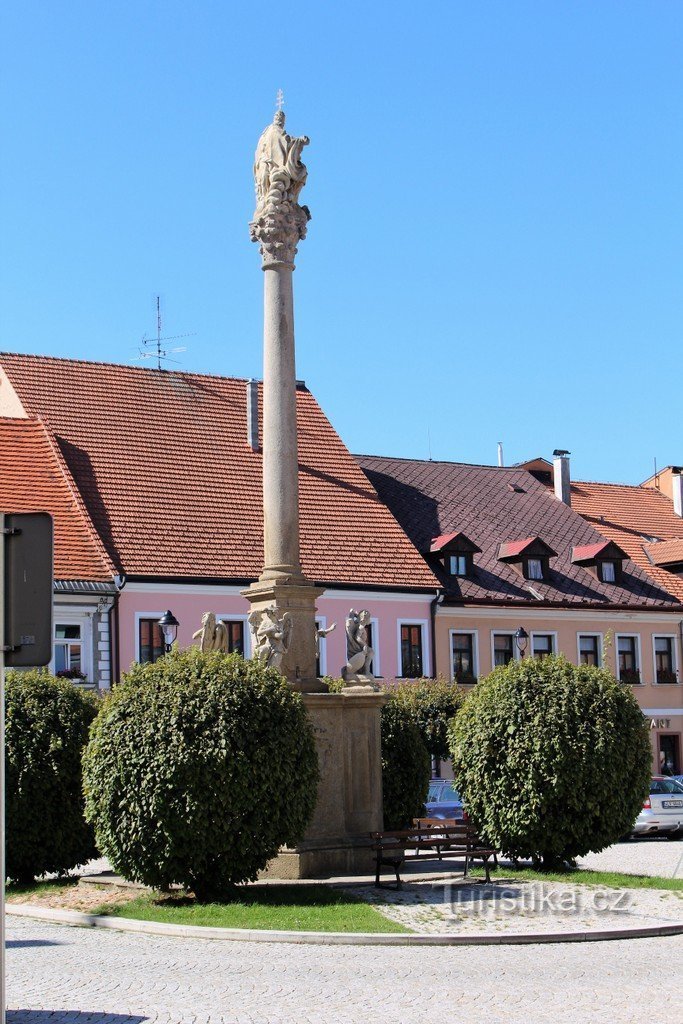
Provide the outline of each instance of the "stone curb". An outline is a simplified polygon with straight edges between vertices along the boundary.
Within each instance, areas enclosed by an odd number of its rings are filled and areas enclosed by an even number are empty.
[[[6,912],[10,915],[77,927],[91,927],[146,934],[210,940],[276,943],[339,945],[446,946],[557,943],[660,937],[683,934],[683,923],[644,927],[581,931],[467,935],[463,934],[373,933],[351,933],[224,928],[173,924],[94,915],[74,911],[39,907],[28,904],[6,904]]]

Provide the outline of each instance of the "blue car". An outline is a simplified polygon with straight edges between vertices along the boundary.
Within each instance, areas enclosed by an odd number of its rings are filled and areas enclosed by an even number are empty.
[[[425,805],[425,817],[440,819],[463,819],[465,815],[462,801],[451,780],[434,779],[430,781],[428,796]]]

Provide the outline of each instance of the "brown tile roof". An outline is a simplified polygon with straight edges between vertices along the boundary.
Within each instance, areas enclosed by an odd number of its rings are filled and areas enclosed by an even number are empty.
[[[364,456],[356,456],[381,497],[388,504],[419,550],[427,551],[432,538],[448,532],[462,531],[483,550],[474,560],[475,571],[472,579],[450,577],[434,558],[431,562],[453,600],[515,603],[540,601],[556,604],[623,605],[631,607],[676,607],[677,602],[631,561],[625,563],[622,579],[617,584],[600,582],[586,569],[571,563],[572,547],[599,543],[604,538],[574,510],[556,499],[551,491],[524,469],[489,467],[464,464]],[[548,581],[525,581],[516,569],[498,561],[499,545],[512,536],[541,539],[559,553],[552,562]]]
[[[0,355],[0,362],[27,412],[40,414],[49,426],[79,488],[96,529],[117,569],[129,575],[250,580],[263,569],[261,453],[252,451],[246,441],[246,381],[233,378],[6,353]],[[297,391],[302,568],[310,578],[327,583],[433,590],[438,582],[378,496],[310,394],[306,389]]]
[[[58,448],[46,427],[38,418],[18,419],[0,418],[0,508],[5,512],[23,512],[48,511],[54,518],[54,578],[61,580],[97,582],[112,582],[114,570],[89,519],[81,498]]]
[[[683,601],[683,579],[652,563],[645,549],[656,539],[667,541],[683,538],[683,520],[674,514],[672,501],[657,490],[650,487],[577,481],[572,483],[572,507],[604,536],[618,544],[640,568],[646,572],[657,585]]]

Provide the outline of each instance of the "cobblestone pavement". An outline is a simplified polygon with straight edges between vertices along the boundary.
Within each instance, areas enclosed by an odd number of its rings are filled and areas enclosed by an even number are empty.
[[[405,881],[401,890],[347,887],[361,898],[371,903],[392,919],[419,933],[496,934],[534,932],[552,932],[655,927],[661,924],[683,923],[683,893],[653,890],[609,889],[599,886],[573,885],[566,883],[499,881],[492,885],[464,883],[459,879],[451,883],[447,881],[427,882]]]
[[[670,878],[683,878],[683,838],[675,840],[649,837],[618,843],[597,854],[590,854],[578,860],[579,866],[593,870],[616,871],[633,874],[657,875]]]
[[[630,1024],[644,1017],[643,992],[656,993],[657,1017],[679,1022],[683,1003],[683,984],[675,966],[683,955],[683,937],[543,946],[433,948],[266,945],[181,939],[72,928],[10,918],[8,922],[8,1024],[265,1024],[399,1024],[403,1021],[428,1024],[440,1019],[473,1024]]]

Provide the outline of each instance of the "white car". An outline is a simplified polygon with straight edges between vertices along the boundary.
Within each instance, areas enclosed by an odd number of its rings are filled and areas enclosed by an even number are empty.
[[[683,784],[671,778],[663,776],[654,776],[651,781],[649,797],[645,801],[632,830],[632,835],[637,836],[656,834],[666,835],[672,838],[683,836]]]

